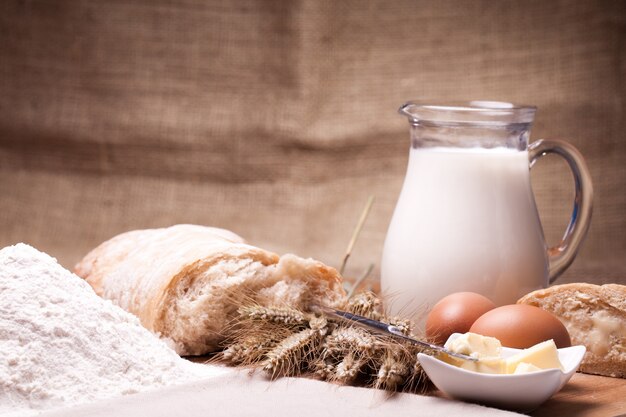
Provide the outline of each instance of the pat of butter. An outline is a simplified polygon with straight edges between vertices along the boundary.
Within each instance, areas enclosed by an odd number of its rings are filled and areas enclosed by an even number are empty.
[[[547,340],[524,350],[506,359],[506,373],[514,373],[515,370],[520,363],[527,363],[535,366],[541,369],[548,369],[555,368],[563,370],[562,364],[560,363],[556,346],[553,340]]]
[[[492,357],[499,357],[501,354],[501,344],[499,340],[492,337],[488,337],[473,333],[468,332],[460,336],[454,340],[446,343],[445,348],[456,353],[463,354],[477,358]]]
[[[464,369],[476,372],[484,373],[497,374],[506,373],[506,364],[501,357],[501,344],[499,340],[495,338],[482,336],[474,333],[465,333],[449,343],[446,343],[445,348],[453,352],[463,354],[477,358],[480,361],[468,361],[452,357],[446,355],[441,358],[446,362]]]
[[[445,348],[453,352],[475,357],[479,361],[468,361],[443,354],[440,358],[444,361],[460,368],[476,372],[494,374],[516,374],[532,372],[544,369],[556,368],[564,370],[558,358],[558,352],[553,340],[543,342],[521,351],[508,358],[501,358],[501,344],[499,340],[491,337],[487,337],[472,333],[467,333],[446,344]]]
[[[461,368],[475,372],[490,374],[503,374],[507,373],[506,362],[499,357],[484,357],[476,361],[461,360],[461,363],[457,365]]]
[[[532,364],[524,362],[522,362],[518,364],[513,373],[514,374],[530,373],[531,372],[541,371],[542,369]]]

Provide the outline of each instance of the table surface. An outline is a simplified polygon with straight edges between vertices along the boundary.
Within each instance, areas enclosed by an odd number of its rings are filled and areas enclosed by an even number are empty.
[[[530,415],[534,417],[553,416],[588,417],[605,417],[626,415],[626,379],[613,378],[576,373],[562,390],[545,403],[537,410]]]
[[[529,415],[533,417],[559,416],[576,417],[603,417],[626,416],[626,379],[614,378],[577,373],[576,372],[561,391],[560,391]],[[436,390],[432,395],[439,396],[445,396]]]

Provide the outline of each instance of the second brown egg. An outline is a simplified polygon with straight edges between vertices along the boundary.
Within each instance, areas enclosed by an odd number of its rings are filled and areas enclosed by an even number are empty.
[[[530,347],[546,340],[553,339],[558,349],[571,346],[570,336],[564,325],[551,313],[534,306],[516,304],[499,307],[485,313],[474,322],[469,331],[480,335],[494,337],[500,340],[503,346],[522,349]]]

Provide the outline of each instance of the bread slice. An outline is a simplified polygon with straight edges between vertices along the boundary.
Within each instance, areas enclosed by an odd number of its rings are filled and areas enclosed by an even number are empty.
[[[167,228],[130,231],[117,236],[103,243],[88,254],[75,267],[75,273],[85,279],[101,297],[108,299],[137,316],[145,327],[173,342],[173,346],[179,355],[202,355],[219,349],[220,345],[233,329],[229,326],[239,307],[248,302],[256,302],[263,305],[287,305],[304,309],[310,302],[335,305],[343,301],[344,293],[340,276],[336,270],[312,259],[305,259],[292,255],[279,256],[268,251],[246,244],[242,238],[228,230],[194,225],[177,225]]]
[[[521,298],[517,303],[537,306],[552,313],[560,319],[566,327],[572,339],[572,344],[586,346],[587,351],[580,368],[582,372],[606,376],[626,378],[626,286],[617,284],[597,285],[585,283],[573,283],[555,286],[532,292]]]

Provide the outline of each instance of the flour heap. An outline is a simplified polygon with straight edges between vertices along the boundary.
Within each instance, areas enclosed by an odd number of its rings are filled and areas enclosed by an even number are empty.
[[[181,358],[162,341],[142,326],[137,318],[108,301],[98,297],[87,283],[58,264],[55,259],[25,244],[18,244],[0,250],[0,413],[74,405],[196,379],[217,372],[202,365],[192,364]]]

